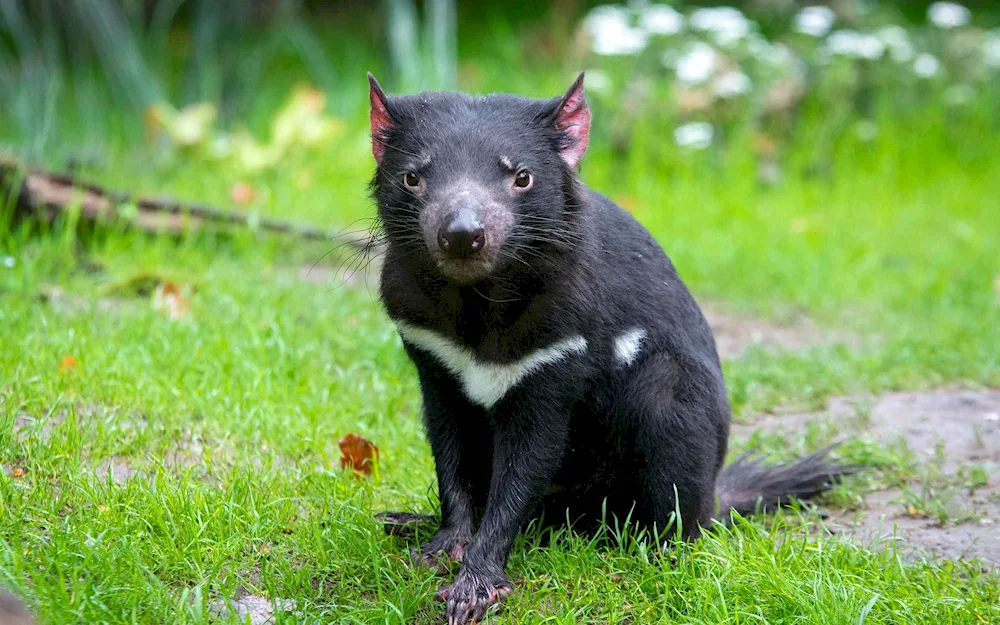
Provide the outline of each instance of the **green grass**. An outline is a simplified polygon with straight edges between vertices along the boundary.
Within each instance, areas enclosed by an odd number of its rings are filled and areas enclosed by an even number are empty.
[[[305,615],[323,622],[436,622],[441,608],[430,600],[440,579],[406,567],[404,542],[383,536],[370,514],[390,506],[431,510],[431,460],[419,428],[417,390],[413,373],[377,304],[361,289],[307,283],[297,277],[298,262],[313,257],[308,250],[267,258],[224,242],[213,251],[161,241],[116,239],[93,251],[105,270],[95,274],[52,241],[26,245],[3,283],[2,408],[3,456],[0,581],[26,594],[47,622],[209,622],[204,603],[242,588],[274,599],[294,598]],[[750,523],[705,539],[663,560],[632,540],[618,546],[565,535],[544,549],[533,533],[515,547],[509,572],[523,582],[507,613],[520,622],[754,622],[856,623],[864,612],[868,622],[973,623],[997,619],[997,585],[971,567],[908,565],[891,552],[872,553],[836,539],[810,537],[809,529]],[[171,321],[141,298],[100,303],[99,294],[135,271],[166,267],[176,279],[198,279],[190,321]],[[382,456],[377,479],[357,481],[339,469],[336,439],[355,431],[378,443]],[[847,454],[872,463],[901,463],[900,457],[858,440]],[[120,483],[96,470],[111,459],[137,473]],[[39,287],[51,281],[64,285],[59,305],[38,300]],[[823,443],[831,432],[793,442],[784,454]],[[60,373],[59,364],[69,354],[78,365]],[[786,446],[781,439],[763,442],[776,451]]]
[[[81,237],[59,223],[46,232],[24,229],[0,233],[0,256],[13,256],[14,266],[0,268],[0,582],[26,597],[44,623],[207,623],[209,602],[244,591],[298,603],[280,622],[439,623],[443,609],[430,598],[442,579],[406,565],[407,541],[384,536],[371,514],[385,508],[434,509],[433,462],[421,431],[416,376],[377,301],[362,287],[300,276],[322,257],[312,275],[331,276],[341,259],[324,245],[300,245],[252,235],[161,238],[104,229]],[[669,120],[640,119],[625,157],[610,149],[609,121],[596,106],[594,136],[582,175],[594,188],[629,202],[662,243],[695,293],[745,313],[779,320],[804,314],[826,328],[858,337],[848,345],[776,353],[754,350],[724,365],[738,418],[789,406],[816,407],[835,394],[944,385],[1000,386],[1000,271],[996,126],[988,105],[962,118],[932,104],[895,116],[887,101],[875,144],[842,135],[822,150],[808,141],[788,158],[786,182],[770,189],[756,186],[744,136],[726,154],[682,156],[671,146]],[[817,516],[807,511],[740,524],[661,557],[638,540],[598,541],[562,534],[545,548],[536,532],[517,542],[508,568],[519,589],[496,623],[988,623],[1000,620],[997,578],[965,563],[908,563],[892,549],[867,550],[823,533]],[[247,179],[264,198],[251,209],[320,225],[349,225],[371,214],[366,188],[372,165],[365,137],[363,72],[336,104],[351,131],[321,153],[292,155],[280,171],[251,178],[183,158],[165,159],[133,141],[107,141],[107,165],[87,175],[118,188],[226,204],[232,183]],[[558,93],[573,72],[535,62],[532,74],[504,72],[521,61],[514,40],[498,36],[495,47],[468,61],[463,87],[476,91],[503,89],[543,96]],[[927,473],[912,452],[863,437],[847,443],[843,455],[873,468],[836,491],[828,503],[851,507],[868,489],[912,484]],[[132,278],[147,273],[197,287],[189,317],[173,321],[128,287]],[[352,431],[377,443],[382,456],[374,477],[358,481],[340,469],[337,439]],[[760,435],[753,440],[782,458],[816,448],[839,436],[834,425],[798,435]],[[931,476],[933,483],[973,486],[991,478],[988,467],[967,467],[960,476]],[[823,111],[808,112],[802,132],[823,135]],[[57,137],[46,148],[46,160],[57,163],[71,142]],[[818,154],[832,173],[818,178],[803,174]],[[282,99],[277,87],[261,96],[265,109]],[[108,476],[107,465],[127,467],[129,475]]]

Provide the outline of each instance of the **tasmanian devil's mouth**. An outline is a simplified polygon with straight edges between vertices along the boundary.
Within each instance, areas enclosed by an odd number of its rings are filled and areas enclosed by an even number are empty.
[[[471,258],[446,258],[438,260],[437,268],[445,277],[454,282],[462,284],[470,284],[486,278],[490,273],[493,267],[492,263],[485,258],[479,256]]]

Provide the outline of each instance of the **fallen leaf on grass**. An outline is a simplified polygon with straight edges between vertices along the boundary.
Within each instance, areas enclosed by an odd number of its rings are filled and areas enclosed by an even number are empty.
[[[343,437],[338,444],[342,454],[340,462],[342,468],[351,468],[355,473],[356,477],[360,478],[361,474],[370,475],[372,470],[372,458],[378,458],[378,447],[359,435],[351,433]]]
[[[155,290],[153,296],[153,305],[154,309],[166,312],[170,319],[179,319],[188,316],[190,311],[190,297],[192,289],[189,287],[184,287],[172,282],[166,282],[158,285]]]
[[[72,356],[65,356],[60,362],[58,366],[58,370],[61,374],[75,369],[78,363],[77,359]]]

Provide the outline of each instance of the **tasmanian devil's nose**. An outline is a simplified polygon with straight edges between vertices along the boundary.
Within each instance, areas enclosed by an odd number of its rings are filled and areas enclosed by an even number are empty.
[[[450,256],[457,257],[466,257],[474,254],[481,250],[485,243],[485,235],[482,226],[472,211],[466,210],[461,210],[452,214],[438,232],[438,244],[441,250]]]

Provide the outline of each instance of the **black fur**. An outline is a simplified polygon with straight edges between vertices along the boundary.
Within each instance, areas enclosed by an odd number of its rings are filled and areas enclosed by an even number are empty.
[[[553,522],[599,520],[605,501],[607,513],[666,528],[678,509],[684,538],[696,537],[717,513],[717,496],[725,519],[730,509],[746,512],[783,503],[789,495],[811,496],[837,480],[842,469],[825,461],[825,453],[790,466],[771,468],[741,460],[720,473],[727,450],[730,410],[714,339],[706,320],[662,249],[643,226],[609,199],[587,188],[560,154],[570,141],[557,124],[562,99],[535,100],[508,95],[473,97],[452,93],[432,93],[384,98],[373,81],[373,102],[385,102],[392,124],[373,128],[373,138],[383,149],[372,186],[387,244],[380,291],[390,318],[430,330],[472,350],[480,363],[509,363],[573,335],[586,337],[587,350],[528,375],[489,410],[468,400],[457,380],[436,357],[404,339],[405,350],[416,366],[422,390],[426,430],[435,457],[442,521],[440,531],[415,556],[431,565],[439,555],[464,561],[455,583],[442,591],[451,624],[481,617],[486,607],[513,588],[504,570],[512,542],[526,523],[540,513]],[[434,191],[453,187],[457,181],[502,204],[513,222],[487,275],[457,282],[443,275],[420,215],[450,198],[436,196]],[[613,358],[614,339],[632,327],[648,332],[635,361],[626,366]],[[509,193],[510,173],[497,161],[500,156],[531,170],[534,185],[527,193]],[[416,193],[401,182],[406,171],[418,172],[424,188]]]

